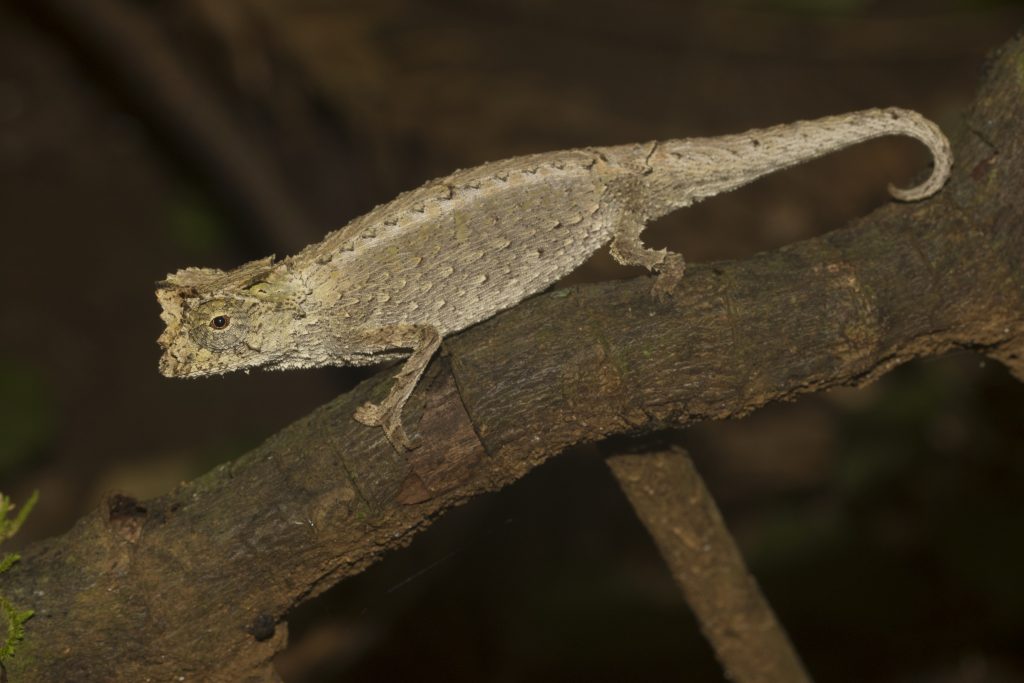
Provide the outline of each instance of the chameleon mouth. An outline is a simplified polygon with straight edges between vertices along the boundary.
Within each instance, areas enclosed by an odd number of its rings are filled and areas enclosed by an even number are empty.
[[[230,368],[216,366],[206,366],[193,362],[192,354],[178,355],[174,349],[167,349],[158,361],[158,370],[162,376],[170,378],[193,378],[226,373]]]
[[[170,378],[195,376],[187,357],[183,358],[161,338],[160,343],[164,351],[158,362],[158,370],[162,376]]]
[[[177,373],[175,372],[176,362],[167,352],[161,356],[158,365],[158,369],[161,375],[165,377],[174,377]]]
[[[161,346],[164,350],[158,361],[158,369],[161,375],[165,377],[179,377],[188,375],[188,364],[183,362],[182,359],[178,358],[172,349],[162,343]]]

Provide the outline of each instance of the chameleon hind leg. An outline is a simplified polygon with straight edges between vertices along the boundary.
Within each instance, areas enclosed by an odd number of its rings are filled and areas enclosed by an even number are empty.
[[[671,296],[685,272],[685,260],[681,254],[663,249],[653,249],[644,245],[640,237],[641,233],[646,226],[642,221],[635,217],[624,216],[614,229],[609,251],[617,262],[624,265],[639,265],[658,274],[651,292],[657,298],[663,300]]]
[[[380,426],[391,444],[398,450],[411,449],[412,445],[404,429],[401,419],[403,408],[431,359],[439,347],[442,339],[440,332],[432,326],[412,325],[396,325],[372,331],[373,341],[385,349],[409,348],[412,352],[394,378],[395,383],[387,397],[379,403],[367,402],[357,409],[354,416],[357,421],[368,426]]]

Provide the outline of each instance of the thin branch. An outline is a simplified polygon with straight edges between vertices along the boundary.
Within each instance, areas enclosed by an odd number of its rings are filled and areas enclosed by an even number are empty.
[[[615,456],[606,461],[644,526],[648,529],[724,669],[728,680],[738,683],[810,683],[810,679],[790,641],[749,571],[714,501],[688,455],[680,450],[660,453]]]

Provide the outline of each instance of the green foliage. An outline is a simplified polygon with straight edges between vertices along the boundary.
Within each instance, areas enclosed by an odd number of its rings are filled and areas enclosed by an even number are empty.
[[[0,574],[2,574],[15,564],[21,557],[16,553],[9,553],[0,560]]]
[[[0,664],[5,661],[14,654],[16,645],[24,638],[25,632],[24,624],[34,614],[34,610],[20,610],[0,595],[0,617],[7,628],[0,627],[5,633],[0,644]],[[8,496],[0,494],[0,543],[13,537],[19,530],[38,500],[38,491],[35,491],[25,503],[19,512],[12,517],[11,514],[16,507]],[[8,553],[0,559],[0,574],[4,573],[21,559],[17,553]]]
[[[16,507],[8,496],[0,494],[0,543],[13,537],[20,529],[38,500],[38,491],[34,491],[30,498],[25,503],[20,511],[13,518],[9,518],[10,514]]]
[[[24,623],[33,616],[34,610],[18,610],[6,599],[0,596],[0,613],[6,624],[6,634],[0,646],[0,663],[7,661],[15,652],[16,645],[24,638],[25,632]],[[16,559],[18,555],[7,555]]]

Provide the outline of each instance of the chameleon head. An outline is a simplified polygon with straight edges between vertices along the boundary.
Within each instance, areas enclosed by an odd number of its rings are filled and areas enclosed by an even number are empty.
[[[274,265],[272,257],[244,265],[232,271],[191,268],[178,271],[159,284],[156,295],[162,309],[161,318],[167,326],[157,342],[164,351],[159,364],[160,373],[168,377],[197,377],[260,366],[283,367],[290,365],[289,350],[296,348],[292,338],[299,327],[296,323],[302,317],[301,300],[303,292],[284,264]]]

